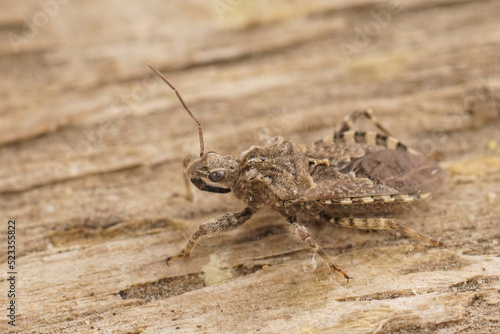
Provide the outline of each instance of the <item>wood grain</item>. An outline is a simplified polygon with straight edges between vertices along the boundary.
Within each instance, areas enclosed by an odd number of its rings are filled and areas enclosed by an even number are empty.
[[[272,1],[169,1],[149,0],[132,4],[111,0],[95,2],[3,2],[0,17],[0,116],[0,209],[2,220],[17,219],[18,333],[219,333],[223,332],[302,333],[330,333],[499,332],[500,291],[500,185],[499,2],[455,0],[381,1]],[[199,152],[196,125],[185,113],[171,90],[146,70],[146,62],[159,67],[175,85],[204,126],[207,149],[236,155],[258,141],[263,129],[303,144],[328,136],[351,110],[372,108],[380,121],[399,139],[441,163],[450,173],[449,187],[411,210],[401,222],[444,241],[446,248],[433,248],[399,234],[361,232],[309,223],[309,231],[353,279],[348,284],[340,277],[330,278],[327,267],[313,259],[307,247],[292,238],[283,219],[264,209],[237,231],[200,241],[189,260],[177,260],[166,267],[165,256],[177,254],[197,225],[218,214],[243,207],[229,195],[196,194],[194,204],[185,200],[182,161],[187,154]],[[0,282],[2,308],[7,299],[8,283],[4,275]],[[14,331],[2,317],[0,331]],[[6,266],[6,252],[2,250],[2,271]],[[1,232],[1,245],[6,245],[5,232]]]

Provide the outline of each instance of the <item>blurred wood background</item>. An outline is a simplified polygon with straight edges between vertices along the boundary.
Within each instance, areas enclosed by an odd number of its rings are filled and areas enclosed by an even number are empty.
[[[453,0],[373,1],[168,1],[150,0],[125,4],[117,0],[89,1],[1,1],[0,24],[0,194],[2,270],[6,272],[6,220],[17,220],[17,331],[27,333],[222,333],[226,332],[295,333],[483,333],[500,331],[500,147],[500,60],[500,2]],[[229,195],[197,194],[194,203],[185,201],[182,160],[188,153],[198,153],[197,129],[169,88],[152,76],[145,66],[149,62],[165,72],[204,125],[207,149],[236,155],[258,141],[263,128],[305,144],[329,135],[349,111],[371,107],[382,123],[404,142],[439,161],[450,172],[450,186],[409,211],[402,222],[446,242],[447,248],[433,248],[398,233],[369,233],[313,224],[308,229],[354,280],[330,279],[327,269],[319,259],[316,267],[308,247],[292,239],[282,218],[265,209],[231,234],[202,239],[188,261],[179,260],[166,267],[165,258],[178,252],[199,224],[220,213],[239,209],[243,206]],[[0,283],[2,309],[9,285],[3,274]],[[13,331],[2,315],[0,331]]]

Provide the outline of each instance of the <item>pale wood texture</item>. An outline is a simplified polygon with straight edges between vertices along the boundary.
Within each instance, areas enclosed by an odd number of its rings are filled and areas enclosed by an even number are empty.
[[[394,1],[241,1],[72,1],[43,9],[38,1],[2,1],[0,17],[0,117],[0,219],[15,218],[18,224],[18,331],[26,333],[191,333],[250,332],[271,333],[333,333],[500,332],[500,274],[500,127],[499,116],[500,2],[444,0]],[[324,264],[318,259],[316,269],[308,248],[290,237],[284,220],[265,209],[235,232],[202,240],[189,261],[177,260],[167,267],[163,259],[178,252],[198,224],[220,213],[243,207],[229,195],[197,194],[193,204],[183,198],[182,158],[199,150],[196,128],[168,87],[151,76],[145,65],[149,62],[159,67],[179,89],[187,103],[204,125],[207,149],[236,155],[258,141],[263,128],[305,144],[330,135],[343,116],[355,109],[372,108],[382,123],[404,142],[439,161],[451,173],[449,186],[407,213],[403,222],[446,243],[446,248],[434,248],[396,233],[366,233],[310,223],[309,230],[353,279],[348,284],[340,277],[331,280]],[[7,283],[3,275],[0,287],[2,310],[6,299]],[[5,271],[5,223],[2,228],[2,271]],[[3,310],[0,331],[9,330]],[[39,24],[39,29],[29,30],[26,22]]]

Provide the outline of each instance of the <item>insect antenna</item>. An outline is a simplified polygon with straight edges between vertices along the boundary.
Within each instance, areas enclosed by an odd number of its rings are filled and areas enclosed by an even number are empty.
[[[153,66],[149,64],[146,65],[167,84],[174,91],[178,98],[181,103],[192,119],[197,123],[199,136],[200,146],[200,157],[204,157],[204,144],[202,126],[201,124],[191,111],[189,109],[186,104],[177,90],[166,78],[160,71]]]

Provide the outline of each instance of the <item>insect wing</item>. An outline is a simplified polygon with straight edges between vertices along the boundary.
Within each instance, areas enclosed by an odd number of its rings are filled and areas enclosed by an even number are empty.
[[[406,194],[423,193],[434,191],[444,186],[447,179],[447,174],[436,162],[429,160],[424,157],[404,151],[394,150],[377,150],[369,153],[359,158],[355,159],[340,169],[340,172],[344,173],[355,172],[356,178],[369,179],[374,183],[380,185],[384,185]]]

